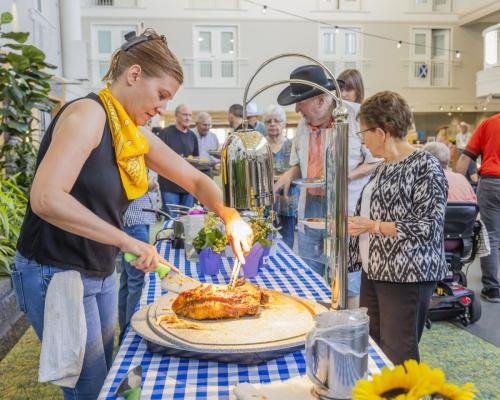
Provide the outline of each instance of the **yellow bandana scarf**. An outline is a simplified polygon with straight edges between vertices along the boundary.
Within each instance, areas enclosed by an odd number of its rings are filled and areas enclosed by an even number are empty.
[[[129,116],[123,107],[113,96],[108,87],[101,90],[98,95],[103,104],[107,114],[114,144],[116,160],[120,174],[121,180],[128,199],[132,200],[142,196],[147,192],[148,186],[148,176],[144,156],[149,150],[149,143]]]

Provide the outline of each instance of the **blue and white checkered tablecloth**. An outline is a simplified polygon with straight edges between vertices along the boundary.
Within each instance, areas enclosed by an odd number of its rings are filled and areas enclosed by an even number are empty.
[[[142,399],[233,399],[232,388],[235,384],[244,382],[257,383],[267,383],[277,380],[285,380],[292,377],[306,373],[305,351],[297,351],[259,365],[230,364],[226,363],[173,357],[151,353],[147,349],[145,341],[130,328],[125,336],[101,391],[99,399],[115,399],[113,395],[119,383],[130,369],[139,364],[143,367]],[[249,280],[260,286],[270,288],[301,297],[330,302],[330,290],[319,275],[314,272],[284,244],[279,242],[276,256],[269,258],[269,262],[258,276]],[[223,268],[216,277],[200,275],[197,264],[186,261],[182,250],[172,249],[163,241],[159,247],[160,254],[190,276],[203,282],[228,283],[233,260],[223,258]],[[165,294],[155,273],[151,273],[146,275],[145,284],[140,302],[140,307],[153,303],[160,295]],[[369,373],[378,373],[383,366],[391,364],[382,352],[370,340],[369,353]]]

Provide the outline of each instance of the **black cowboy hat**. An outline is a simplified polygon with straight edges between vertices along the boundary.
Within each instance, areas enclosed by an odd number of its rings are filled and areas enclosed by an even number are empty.
[[[278,95],[277,103],[284,106],[296,103],[318,95],[323,93],[322,91],[309,85],[292,83],[287,87]],[[321,66],[317,65],[306,65],[297,68],[291,72],[290,79],[299,79],[309,81],[317,84],[329,90],[336,89],[332,79],[328,79],[325,72]],[[337,80],[338,84],[342,88],[344,84],[342,80]]]

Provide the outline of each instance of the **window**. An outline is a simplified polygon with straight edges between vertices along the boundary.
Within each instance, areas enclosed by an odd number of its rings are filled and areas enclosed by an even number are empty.
[[[195,9],[239,9],[240,7],[240,0],[190,0],[188,7]]]
[[[410,10],[418,12],[451,12],[451,0],[410,0]]]
[[[415,87],[450,87],[450,73],[451,59],[449,50],[450,46],[450,29],[439,29],[419,28],[412,31],[412,40],[415,44],[410,47],[410,59],[411,66],[409,70],[410,74],[410,86]]]
[[[125,34],[131,31],[137,31],[137,26],[133,25],[92,25],[92,58],[91,65],[93,85],[97,87],[102,85],[101,80],[108,70],[111,59],[112,53],[123,44]]]
[[[489,28],[483,32],[484,40],[484,69],[500,66],[500,24]]]
[[[210,87],[227,87],[237,84],[238,73],[237,62],[237,28],[234,26],[195,26],[193,36],[194,40],[193,69],[193,82],[195,86]]]
[[[320,28],[320,40],[319,47],[320,51],[319,58],[336,76],[345,69],[357,68],[361,71],[362,67],[362,60],[361,41],[362,35],[358,34],[360,28],[350,27],[344,27],[340,29],[328,28]]]
[[[361,0],[317,0],[317,9],[320,11],[357,11],[361,10]]]

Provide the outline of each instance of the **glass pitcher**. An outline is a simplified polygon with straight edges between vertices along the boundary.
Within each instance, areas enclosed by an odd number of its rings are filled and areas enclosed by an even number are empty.
[[[315,317],[316,325],[309,333],[306,339],[306,372],[313,384],[314,393],[321,399],[350,399],[352,390],[358,380],[367,378],[368,370],[368,341],[369,319],[366,308],[348,310],[330,311],[319,314]]]

